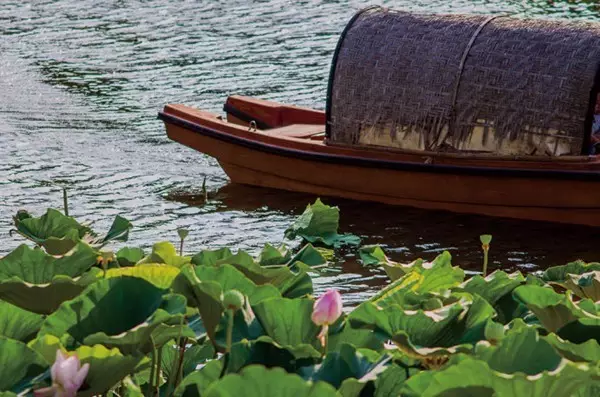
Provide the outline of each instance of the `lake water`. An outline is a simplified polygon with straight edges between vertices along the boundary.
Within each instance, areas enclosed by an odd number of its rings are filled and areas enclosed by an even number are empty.
[[[186,245],[189,251],[227,246],[258,252],[265,242],[282,243],[284,230],[314,197],[230,184],[215,160],[168,140],[156,115],[165,103],[183,103],[219,112],[227,96],[235,93],[323,109],[330,61],[339,34],[355,11],[373,3],[366,1],[321,0],[293,1],[179,1],[175,0],[121,1],[72,0],[56,1],[2,1],[0,8],[0,255],[8,252],[23,241],[9,234],[12,215],[21,207],[39,215],[48,207],[62,208],[61,191],[50,182],[68,184],[71,213],[79,219],[93,221],[97,230],[106,230],[115,214],[122,214],[135,224],[129,244],[147,247],[159,240],[177,241],[176,228],[191,229]],[[420,256],[430,259],[443,250],[451,250],[456,263],[469,270],[481,266],[479,234],[494,234],[491,255],[494,267],[529,271],[577,259],[600,260],[600,246],[596,229],[458,215],[328,199],[327,203],[342,207],[342,230],[362,236],[365,243],[382,243],[394,259],[408,261]],[[447,12],[505,13],[544,17],[600,19],[600,7],[591,1],[501,0],[412,0],[383,2],[387,6],[411,10]],[[354,257],[354,250],[344,250],[338,254],[340,265],[316,281],[319,287],[334,284],[347,293],[350,301],[357,302],[367,297],[372,286],[385,282],[380,271],[362,269]],[[205,177],[212,197],[208,205],[199,205],[195,197]]]

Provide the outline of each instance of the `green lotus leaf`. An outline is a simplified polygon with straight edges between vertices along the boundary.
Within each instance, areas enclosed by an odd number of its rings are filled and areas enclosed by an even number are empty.
[[[221,296],[223,292],[234,289],[239,291],[248,298],[250,304],[255,304],[265,299],[280,296],[279,291],[271,285],[257,286],[242,273],[230,265],[223,265],[218,267],[206,266],[197,266],[194,270],[190,267],[183,268],[173,283],[173,289],[187,298],[188,303],[198,308],[204,327],[214,343],[216,330],[221,320],[224,310],[221,300]]]
[[[408,369],[392,363],[375,381],[375,390],[374,397],[382,397],[401,396],[400,392],[404,386],[404,382],[411,376],[415,374],[413,370]],[[343,397],[346,397],[345,393]]]
[[[484,333],[487,323],[494,314],[493,308],[482,298],[475,296],[470,299],[464,298],[457,302],[432,310],[406,310],[397,305],[391,305],[382,309],[370,302],[363,303],[352,312],[348,318],[353,327],[371,329],[385,334],[409,355],[420,357],[432,354],[446,353],[435,349],[423,349],[427,348],[449,348],[468,343],[473,343],[486,338]]]
[[[321,357],[321,353],[312,346],[308,344],[300,344],[293,346],[283,346],[267,336],[262,336],[253,341],[242,340],[233,344],[230,356],[227,362],[227,373],[234,373],[238,372],[243,368],[252,364],[259,364],[269,367],[278,367],[282,368],[288,372],[295,372],[301,367],[315,364]]]
[[[73,218],[64,215],[60,212],[54,209],[48,209],[45,214],[38,218],[29,216],[21,219],[15,216],[15,226],[18,233],[36,243],[41,244],[50,237],[59,238],[63,238],[72,230],[76,230],[79,240],[86,235],[95,235],[90,228],[82,225]]]
[[[213,383],[217,381],[220,377],[223,365],[222,361],[216,360],[210,361],[198,371],[193,372],[186,376],[178,386],[174,393],[174,397],[199,397],[203,396],[207,388]]]
[[[384,263],[391,263],[391,262],[383,250],[379,245],[368,245],[360,247],[359,252],[359,256],[364,266],[378,265],[383,262]]]
[[[170,288],[175,278],[176,278],[180,271],[177,267],[161,264],[143,264],[139,266],[118,268],[109,269],[106,273],[106,278],[112,278],[124,276],[129,276],[143,279],[162,289]]]
[[[38,336],[51,335],[58,336],[65,347],[71,349],[80,344],[91,345],[102,344],[108,347],[117,347],[125,354],[133,353],[148,343],[152,333],[160,324],[172,321],[178,324],[185,309],[185,300],[182,296],[171,294],[140,278],[123,276],[117,278],[103,279],[91,285],[77,297],[64,303],[44,321]]]
[[[283,346],[294,346],[303,344],[307,344],[318,347],[317,335],[321,329],[311,321],[311,317],[314,302],[310,299],[298,299],[274,298],[265,300],[252,306],[257,319],[264,329],[266,334],[279,344]]]
[[[565,325],[556,332],[560,337],[571,342],[581,344],[593,339],[600,343],[600,318],[596,317],[592,318],[580,318]]]
[[[33,284],[25,282],[17,277],[6,279],[0,281],[0,298],[21,308],[35,313],[44,314],[49,314],[55,311],[64,302],[76,297],[90,285],[96,282],[102,274],[101,270],[97,268],[92,268],[81,276],[73,279],[67,276],[58,275],[52,278],[50,282],[43,284]]]
[[[288,247],[284,244],[280,245],[279,247],[275,247],[267,243],[263,248],[256,261],[262,266],[268,266],[279,265],[284,264],[290,260],[292,256],[291,252]]]
[[[413,376],[405,382],[401,395],[409,397],[460,396],[482,396],[507,397],[520,396],[543,397],[556,397],[569,396],[589,382],[591,375],[590,368],[584,364],[575,364],[564,360],[552,371],[543,371],[534,375],[528,375],[522,372],[515,372],[511,374],[502,373],[494,370],[485,361],[466,356],[462,356],[455,365],[449,365],[438,371],[423,371]],[[512,356],[519,357],[516,349]]]
[[[133,248],[127,247],[123,247],[117,251],[116,256],[117,261],[120,267],[124,267],[133,266],[138,262],[142,260],[145,256],[144,251],[140,248],[135,247]]]
[[[346,234],[342,235],[338,234],[339,220],[339,208],[326,205],[322,203],[318,198],[313,205],[309,204],[302,215],[285,231],[285,238],[292,239],[299,237],[311,243],[319,243],[328,246],[338,247],[344,245],[358,245],[361,239],[357,236]]]
[[[191,258],[186,256],[180,256],[178,255],[175,247],[171,243],[167,242],[158,242],[153,245],[151,254],[144,258],[138,263],[161,263],[180,268],[185,265],[191,263]]]
[[[82,346],[76,349],[75,353],[79,358],[82,364],[89,363],[90,367],[88,374],[85,381],[85,386],[80,389],[77,395],[82,397],[98,395],[104,393],[121,381],[121,380],[134,371],[143,358],[142,354],[130,355],[123,355],[117,348],[109,349],[101,345],[96,345],[92,346]]]
[[[561,356],[571,361],[578,362],[587,362],[594,363],[600,361],[600,345],[597,340],[591,339],[579,344],[574,343],[564,340],[555,334],[552,333],[544,337],[544,340],[548,342]]]
[[[0,336],[0,390],[20,393],[24,385],[29,380],[43,373],[49,367],[42,356],[22,342],[2,336]]]
[[[525,306],[513,298],[512,291],[519,286],[525,284],[525,279],[520,272],[508,274],[502,271],[494,271],[493,273],[484,278],[483,276],[477,275],[462,283],[455,291],[459,290],[478,295],[487,300],[494,308],[498,314],[500,323],[506,324],[514,318],[524,315],[527,310]]]
[[[124,390],[121,395],[124,397],[144,397],[144,395],[141,389],[133,380],[131,376],[126,376],[122,381],[122,386]]]
[[[114,220],[108,232],[102,240],[103,245],[104,244],[110,241],[119,241],[124,242],[128,240],[129,231],[133,226],[130,221],[118,215],[117,215]]]
[[[574,397],[595,397],[600,395],[600,382],[597,381],[592,383],[591,382],[585,386],[581,388],[575,393],[571,396]]]
[[[567,275],[567,280],[562,285],[573,292],[573,293],[582,298],[590,299],[595,302],[600,301],[600,271],[593,271],[577,275],[571,274]]]
[[[550,288],[542,287],[534,285],[525,285],[514,289],[513,296],[524,304],[534,313],[544,327],[550,332],[556,332],[564,326],[581,318],[600,318],[589,313],[578,306],[572,300],[570,294],[559,294]]]
[[[202,345],[195,345],[185,348],[181,368],[184,379],[188,375],[196,370],[199,365],[204,364],[213,358],[215,354],[213,346],[209,344]],[[162,347],[161,362],[162,372],[168,383],[171,381],[174,386],[175,382],[174,378],[179,368],[179,362],[181,355],[181,347],[176,345],[173,341],[171,343],[167,343]]]
[[[152,339],[156,347],[157,346],[162,346],[171,340],[176,340],[179,338],[189,338],[190,340],[194,340],[196,336],[194,331],[186,324],[177,324],[173,325],[161,324],[156,327],[152,333]],[[143,348],[142,351],[150,351],[152,347],[150,344],[149,346]]]
[[[248,301],[246,300],[240,310],[235,311],[233,320],[232,341],[237,342],[245,339],[248,340],[254,340],[266,334],[263,328],[257,319]],[[216,344],[222,349],[224,350],[227,344],[226,334],[231,315],[231,312],[226,311],[221,318],[217,333],[215,337]]]
[[[340,347],[339,351],[328,353],[321,364],[301,368],[299,373],[303,378],[314,382],[323,381],[331,384],[334,388],[338,389],[346,379],[354,378],[358,384],[355,383],[346,385],[347,393],[351,393],[350,389],[359,389],[365,384],[370,381],[374,381],[381,372],[385,371],[386,367],[390,360],[390,357],[373,352],[380,359],[373,361],[362,352],[358,351],[353,345],[345,344]]]
[[[310,267],[322,265],[326,264],[329,260],[333,258],[333,251],[325,248],[316,248],[311,243],[307,243],[292,257],[291,257],[287,263],[289,267],[293,268],[295,263],[298,262],[304,263]]]
[[[85,243],[78,243],[72,250],[65,255],[59,258],[49,255],[39,248],[31,248],[24,244],[20,246],[0,260],[0,281],[14,277],[17,277],[25,282],[33,284],[45,284],[51,282],[55,276],[60,275],[71,277],[75,277],[79,276],[96,264],[98,253]]]
[[[383,334],[372,331],[368,329],[360,329],[352,328],[349,323],[344,322],[344,324],[336,328],[335,326],[330,327],[328,338],[327,348],[328,352],[338,351],[344,344],[351,344],[357,348],[364,348],[379,351],[384,348],[384,344],[389,338]]]
[[[212,266],[216,265],[218,261],[233,256],[233,254],[229,248],[222,248],[217,250],[204,250],[197,254],[192,257],[191,261],[194,265],[203,266]]]
[[[319,382],[313,383],[307,382],[297,375],[289,374],[280,368],[268,369],[263,366],[252,365],[243,369],[240,374],[229,374],[209,386],[205,394],[206,397],[226,397],[236,395],[254,397],[336,397],[336,391],[333,387],[324,382]]]
[[[43,316],[22,309],[7,302],[0,300],[0,335],[9,338],[25,342],[27,342],[33,338],[40,328],[43,321]]]
[[[551,267],[544,271],[542,275],[542,280],[546,282],[562,282],[567,280],[569,274],[577,275],[587,273],[593,271],[600,271],[600,263],[586,263],[580,260],[573,262],[566,265]]]
[[[423,264],[423,267],[417,268],[391,283],[370,299],[371,302],[375,303],[379,306],[384,307],[391,304],[420,306],[424,305],[423,301],[437,298],[429,293],[434,293],[445,292],[450,288],[458,286],[464,280],[464,273],[460,268],[451,266],[450,261],[450,256],[447,252],[435,258],[437,259],[430,264]],[[443,305],[444,299],[440,299]],[[430,303],[435,305],[435,301]]]

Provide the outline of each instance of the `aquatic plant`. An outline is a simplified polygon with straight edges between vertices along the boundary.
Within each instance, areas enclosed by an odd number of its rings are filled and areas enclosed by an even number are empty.
[[[466,395],[507,397],[526,394],[534,397],[595,396],[600,390],[600,263],[577,262],[551,268],[537,275],[496,271],[467,278],[448,253],[406,264],[391,261],[380,246],[363,246],[357,251],[364,265],[381,267],[391,281],[368,300],[342,312],[342,297],[335,291],[328,291],[315,300],[311,275],[326,268],[333,251],[312,244],[339,247],[338,210],[319,202],[312,204],[287,233],[288,237],[302,237],[305,244],[298,247],[266,245],[257,257],[225,248],[184,255],[181,244],[188,233],[180,233],[179,251],[169,242],[157,242],[149,253],[134,246],[112,250],[111,241],[126,242],[131,223],[119,216],[105,237],[100,237],[88,227],[54,209],[37,218],[23,211],[15,216],[15,228],[36,246],[21,245],[0,260],[0,391],[4,397],[22,394],[73,395],[73,389],[81,396],[222,396],[226,395],[265,396],[419,396]]]

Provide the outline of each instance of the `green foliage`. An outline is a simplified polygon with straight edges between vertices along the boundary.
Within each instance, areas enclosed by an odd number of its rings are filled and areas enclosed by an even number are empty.
[[[381,266],[391,281],[369,299],[346,311],[334,324],[322,329],[310,320],[315,303],[311,274],[328,265],[334,251],[311,244],[336,247],[358,238],[338,234],[339,210],[316,200],[285,233],[288,238],[300,237],[309,243],[296,248],[266,244],[257,256],[223,247],[183,257],[170,242],[157,242],[147,256],[140,247],[100,253],[97,249],[110,241],[126,241],[132,224],[118,216],[105,237],[100,237],[87,227],[53,209],[37,219],[22,211],[14,217],[18,233],[34,242],[38,247],[20,246],[0,261],[0,396],[28,394],[52,383],[50,371],[58,349],[91,366],[78,395],[163,396],[340,396],[344,397],[433,396],[529,396],[534,397],[597,396],[600,385],[600,264],[577,262],[552,268],[537,276],[496,271],[486,277],[476,275],[468,279],[446,251],[430,261],[420,259],[407,264],[391,261],[379,245],[362,246],[358,253],[364,266]],[[98,257],[116,260],[99,268]],[[482,244],[489,245],[492,236],[481,236]],[[183,240],[188,234],[182,230],[178,236]]]
[[[300,236],[302,239],[311,243],[317,243],[332,247],[338,247],[344,245],[358,245],[360,242],[360,238],[356,236],[348,234],[342,235],[338,234],[339,220],[339,208],[326,205],[322,203],[320,199],[317,199],[314,204],[307,206],[304,212],[285,232],[285,236],[289,239],[293,239]]]

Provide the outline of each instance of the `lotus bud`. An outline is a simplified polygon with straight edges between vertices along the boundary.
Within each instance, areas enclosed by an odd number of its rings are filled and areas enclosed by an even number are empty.
[[[82,385],[88,373],[90,365],[87,363],[82,366],[77,355],[68,356],[60,351],[62,350],[57,350],[56,359],[51,368],[52,386],[34,391],[36,397],[75,397],[78,391]]]
[[[242,308],[244,304],[245,299],[243,294],[237,290],[230,290],[225,292],[223,296],[222,301],[223,305],[228,309],[236,311]]]
[[[317,326],[331,325],[342,315],[342,301],[341,296],[337,290],[330,289],[318,299],[315,302],[313,307],[312,320]]]

